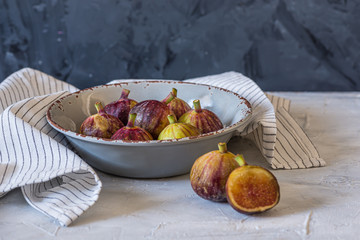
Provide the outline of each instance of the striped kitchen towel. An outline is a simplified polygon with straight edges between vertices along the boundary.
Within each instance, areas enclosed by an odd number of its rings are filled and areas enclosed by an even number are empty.
[[[239,132],[239,135],[248,137],[253,140],[265,158],[270,164],[273,169],[294,169],[316,167],[325,166],[325,161],[320,157],[318,152],[313,144],[306,134],[291,116],[289,113],[290,101],[283,98],[264,93],[255,82],[241,74],[236,72],[227,72],[222,74],[186,80],[190,82],[206,84],[224,88],[237,93],[247,99],[253,108],[253,112],[251,121],[243,131]]]
[[[102,184],[95,171],[80,158],[64,136],[56,131],[47,123],[45,115],[49,105],[61,97],[78,89],[64,82],[36,70],[26,68],[12,74],[0,84],[0,197],[15,188],[20,187],[27,202],[36,209],[58,221],[62,226],[67,226],[94,204],[99,195]],[[314,146],[304,132],[288,113],[290,101],[271,95],[266,96],[253,81],[238,73],[230,72],[222,74],[187,80],[187,81],[212,85],[228,89],[238,93],[247,99],[253,107],[253,112],[249,125],[238,134],[253,139],[273,169],[291,169],[324,166],[325,162],[320,157]],[[121,81],[117,80],[110,83]]]
[[[76,91],[76,88],[64,82],[57,80],[50,76],[35,70],[27,68],[16,72],[3,81],[0,85],[0,197],[15,188],[20,187],[27,202],[36,209],[58,221],[60,225],[67,226],[93,205],[98,198],[102,185],[95,171],[75,153],[66,138],[51,127],[46,121],[46,112],[49,104],[70,92]]]

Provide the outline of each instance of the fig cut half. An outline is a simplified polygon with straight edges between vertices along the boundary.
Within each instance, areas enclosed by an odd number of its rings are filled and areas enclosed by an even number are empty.
[[[268,210],[277,205],[280,199],[280,189],[276,178],[271,172],[261,167],[248,165],[245,163],[244,165],[232,171],[227,180],[226,187],[227,201],[236,211],[247,214],[260,213]]]

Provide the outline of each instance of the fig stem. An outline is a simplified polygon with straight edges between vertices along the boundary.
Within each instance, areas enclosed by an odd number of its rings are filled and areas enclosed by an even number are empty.
[[[95,107],[98,113],[101,111],[104,111],[103,104],[102,106],[101,102],[96,102],[95,105]]]
[[[169,93],[169,94],[162,102],[166,104],[167,105],[169,103],[175,98],[172,92]]]
[[[131,113],[130,115],[129,113],[129,118],[128,120],[127,127],[134,127],[135,125],[135,121],[137,114],[135,113]]]
[[[177,89],[176,88],[172,88],[172,93],[174,97],[177,97]]]
[[[197,99],[193,101],[194,108],[197,113],[198,113],[202,112],[201,105],[200,106],[200,101],[201,100]]]
[[[247,164],[245,160],[243,155],[241,154],[237,154],[235,157],[235,159],[238,163],[240,166],[248,165]]]
[[[123,89],[121,93],[120,99],[127,99],[130,92],[131,91],[127,89]]]
[[[176,123],[176,120],[174,115],[168,115],[167,117],[170,123],[171,124]]]
[[[226,153],[227,151],[227,147],[226,143],[222,142],[218,144],[218,148],[220,152],[221,153]]]

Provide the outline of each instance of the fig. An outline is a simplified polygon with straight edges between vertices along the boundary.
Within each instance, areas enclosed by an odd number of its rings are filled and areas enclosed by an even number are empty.
[[[134,125],[136,114],[134,113],[129,115],[128,124],[115,132],[111,139],[115,140],[134,141],[144,141],[153,140],[153,139],[150,133],[149,133],[145,130],[144,129]]]
[[[229,176],[226,185],[227,200],[232,207],[237,211],[242,213],[249,214],[263,212],[272,208],[280,201],[280,189],[276,178],[270,171],[258,166],[247,165],[244,159],[236,155],[236,159],[241,167],[234,170]]]
[[[146,100],[141,102],[137,104],[130,110],[130,114],[135,113],[137,114],[135,121],[135,125],[140,127],[144,129],[150,133],[154,139],[157,139],[160,133],[169,123],[167,116],[174,113],[165,105],[172,100],[171,96],[165,104],[161,102],[156,100]]]
[[[201,135],[200,134],[200,130],[189,124],[185,123],[177,123],[174,115],[168,115],[168,119],[170,123],[169,125],[168,125],[163,129],[158,137],[158,140],[181,139],[182,138]]]
[[[195,161],[193,165],[190,173],[190,177],[191,185],[194,191],[201,197],[208,200],[219,202],[226,201],[226,192],[225,188],[228,177],[233,170],[239,167],[239,165],[235,159],[235,155],[232,153],[227,151],[227,147],[226,143],[218,143],[218,150],[212,151],[205,154],[201,156]]]
[[[188,123],[196,127],[196,128],[200,129],[201,133],[207,133],[219,130],[223,128],[223,125],[221,121],[216,114],[211,111],[206,109],[202,109],[200,104],[200,100],[195,100],[193,101],[194,107],[194,109],[192,109],[187,112],[180,117],[179,122],[186,123]]]
[[[118,118],[113,116],[106,113],[101,103],[99,102],[95,102],[95,107],[98,112],[98,113],[86,118],[80,127],[80,133],[89,136],[97,137],[102,138],[111,138],[112,135],[119,129],[125,125]]]
[[[135,106],[137,103],[137,101],[128,98],[128,96],[130,92],[131,91],[127,89],[123,89],[120,98],[116,101],[112,102],[108,104],[104,107],[106,113],[116,117],[118,118],[126,125],[128,120],[128,116],[131,108]]]
[[[190,110],[191,110],[191,107],[183,100],[177,97],[177,90],[176,88],[172,88],[172,92],[168,93],[170,94],[161,102],[166,102],[167,100],[168,99],[172,97],[170,96],[173,96],[173,100],[170,101],[167,105],[174,113],[177,119],[178,119],[185,113]]]

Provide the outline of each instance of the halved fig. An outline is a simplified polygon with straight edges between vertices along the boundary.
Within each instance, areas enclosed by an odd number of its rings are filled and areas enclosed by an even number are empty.
[[[277,205],[280,199],[280,189],[276,178],[271,172],[261,167],[247,165],[243,158],[237,156],[236,159],[241,166],[233,171],[232,171],[227,180],[226,187],[227,200],[232,207],[237,211],[242,213],[249,214],[257,213],[266,211]]]

